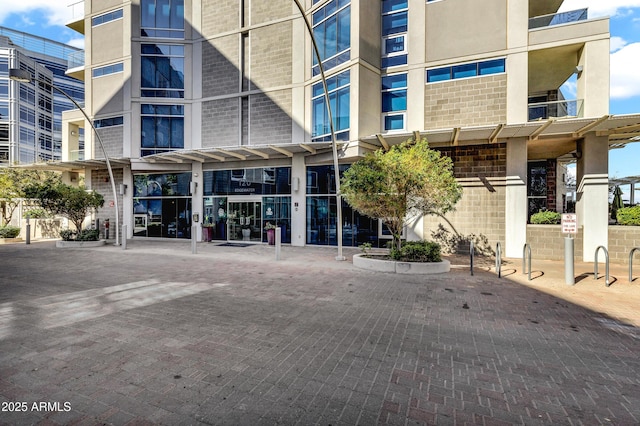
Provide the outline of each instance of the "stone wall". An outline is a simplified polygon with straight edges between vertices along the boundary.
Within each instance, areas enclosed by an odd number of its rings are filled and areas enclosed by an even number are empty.
[[[608,230],[609,232],[608,241],[609,239],[608,250],[611,263],[618,263],[628,265],[629,253],[633,247],[640,247],[640,226],[609,226]],[[640,265],[640,254],[637,250],[634,256],[634,265]],[[633,269],[640,271],[640,266]]]
[[[232,34],[230,35],[208,40],[203,42],[202,55],[202,89],[203,97],[208,97],[235,94],[239,92],[239,84],[240,72],[239,68],[240,58],[239,46],[240,34]]]
[[[249,97],[250,109],[250,137],[252,145],[287,143],[291,143],[292,127],[292,119],[288,112],[291,110],[292,101],[291,90],[283,90],[260,94],[253,95]]]
[[[240,136],[239,128],[240,124],[239,99],[235,97],[231,98],[203,102],[202,107],[202,148],[230,146],[239,145],[238,141]]]
[[[109,158],[123,158],[123,126],[114,126],[112,127],[100,128],[98,131],[106,152]],[[98,140],[94,138],[95,141],[94,146],[94,158],[99,159],[104,159],[104,156],[99,144]]]
[[[565,234],[561,234],[561,225],[527,225],[527,242],[531,248],[532,259],[559,260],[564,260],[564,254]],[[583,243],[582,228],[578,232],[575,236],[574,249],[574,258],[579,261],[582,261],[583,255]]]
[[[507,112],[507,77],[503,74],[475,78],[454,80],[429,84],[425,85],[425,129],[485,125],[506,122]]]

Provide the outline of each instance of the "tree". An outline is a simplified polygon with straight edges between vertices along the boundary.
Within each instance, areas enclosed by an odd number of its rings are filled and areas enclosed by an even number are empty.
[[[455,205],[462,195],[462,189],[455,180],[452,170],[453,166],[450,158],[441,156],[439,152],[429,149],[427,139],[416,141],[408,140],[385,151],[381,149],[369,154],[354,164],[345,172],[341,182],[341,192],[347,203],[362,214],[382,220],[392,233],[394,247],[399,250],[401,246],[401,234],[405,222],[412,214],[443,214],[454,209]]]
[[[72,221],[78,231],[82,230],[82,223],[91,209],[103,207],[104,201],[104,197],[100,194],[93,191],[86,190],[82,187],[77,187],[59,183],[45,183],[28,186],[25,192],[31,198],[37,199],[41,207],[53,214],[62,215]]]
[[[12,168],[0,168],[0,210],[2,217],[1,223],[5,224],[11,221],[14,212],[18,205],[20,198],[26,198],[25,189],[31,185],[38,183],[45,184],[45,183],[56,184],[61,182],[60,174],[54,172]]]

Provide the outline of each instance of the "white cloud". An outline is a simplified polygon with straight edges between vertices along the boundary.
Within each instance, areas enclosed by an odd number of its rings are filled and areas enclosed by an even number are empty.
[[[84,46],[85,42],[84,38],[74,38],[76,39],[72,39],[66,42],[68,45],[82,49],[84,49]]]
[[[622,99],[640,95],[640,74],[638,71],[640,68],[640,42],[628,44],[619,50],[611,54],[611,88],[610,97],[613,99]]]
[[[612,17],[619,14],[625,14],[629,12],[628,9],[633,8],[640,7],[640,0],[565,0],[559,11],[565,11],[579,9],[588,7],[589,11],[589,17],[593,18],[601,16],[610,16]]]
[[[620,37],[616,36],[612,36],[610,40],[610,52],[615,52],[627,45],[627,41]]]
[[[0,24],[9,24],[5,19],[10,15],[15,14],[22,15],[23,19],[35,10],[42,10],[47,18],[47,25],[63,25],[71,19],[71,10],[69,7],[69,2],[64,0],[3,0],[0,9]]]

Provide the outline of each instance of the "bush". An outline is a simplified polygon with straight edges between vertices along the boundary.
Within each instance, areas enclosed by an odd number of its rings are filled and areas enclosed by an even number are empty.
[[[619,225],[623,225],[640,226],[640,204],[632,207],[621,208],[617,210],[617,221]]]
[[[440,245],[434,242],[426,241],[408,241],[402,245],[400,249],[392,248],[389,255],[395,260],[410,262],[441,262],[441,252]]]
[[[0,227],[0,238],[16,238],[20,233],[20,227],[6,226],[4,227]]]
[[[470,250],[470,243],[473,242],[475,253],[487,256],[493,256],[495,253],[490,244],[487,236],[483,234],[478,235],[474,234],[463,235],[449,231],[440,223],[437,231],[431,231],[431,238],[440,245],[443,252],[452,254],[459,253],[467,254]]]
[[[543,210],[536,213],[531,216],[530,221],[531,224],[561,224],[561,214],[554,211]]]
[[[38,219],[45,218],[47,217],[47,213],[44,209],[40,208],[32,208],[34,209],[27,210],[23,215],[25,218],[28,217],[31,219]]]
[[[63,241],[99,241],[99,231],[92,229],[86,229],[79,232],[67,229],[60,231],[60,236]]]

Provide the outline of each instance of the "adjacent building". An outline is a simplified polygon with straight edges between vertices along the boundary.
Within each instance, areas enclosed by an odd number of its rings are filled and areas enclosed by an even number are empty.
[[[121,215],[129,238],[203,238],[203,227],[192,227],[194,216],[210,227],[205,234],[216,240],[266,242],[266,222],[280,225],[284,242],[294,245],[336,245],[340,227],[344,245],[384,244],[388,236],[380,221],[362,216],[343,203],[342,222],[338,225],[331,135],[320,69],[304,22],[293,0],[250,1],[134,0],[85,0],[74,5],[75,15],[68,26],[85,35],[85,63],[67,72],[84,81],[86,110],[93,119],[115,171]],[[484,234],[492,245],[500,242],[506,256],[519,257],[529,236],[528,217],[540,209],[563,210],[566,203],[560,183],[566,163],[577,162],[578,254],[591,261],[595,247],[607,244],[607,152],[612,145],[624,145],[640,128],[640,115],[609,116],[609,18],[590,19],[587,10],[558,13],[563,0],[302,0],[320,50],[342,170],[367,153],[412,138],[427,138],[431,147],[452,158],[464,193],[456,212],[446,218],[459,234]],[[115,219],[114,202],[104,158],[93,134],[87,132],[84,148],[77,142],[81,129],[88,127],[79,111],[64,113],[62,161],[57,166],[86,174],[86,182],[105,195],[107,202],[97,217]],[[406,229],[407,238],[429,237],[442,219],[427,217],[412,221]],[[576,94],[561,93],[566,81],[575,82]]]
[[[49,82],[62,89],[78,102],[84,102],[84,93],[83,82],[66,74],[69,58],[85,55],[82,50],[65,44],[0,26],[0,166],[56,161],[62,159],[62,111],[74,108],[73,102],[46,84],[20,84],[9,80],[8,73],[9,68],[17,68],[29,71],[34,77],[45,82]],[[80,136],[81,143],[84,137]]]

